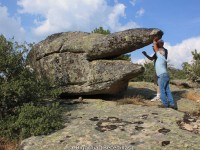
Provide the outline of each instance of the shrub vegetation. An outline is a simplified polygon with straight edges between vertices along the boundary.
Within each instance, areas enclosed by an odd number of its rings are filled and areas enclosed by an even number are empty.
[[[183,65],[182,66],[185,73],[188,79],[193,81],[194,82],[198,82],[196,81],[200,82],[200,51],[198,54],[197,50],[193,50],[195,51],[192,51],[193,59],[191,64],[190,64],[187,62],[183,63]]]
[[[29,50],[32,46],[32,44],[27,44],[25,41],[22,45],[17,42],[14,42],[14,39],[8,40],[2,35],[0,35],[0,138],[18,139],[22,139],[34,135],[48,134],[54,130],[61,128],[62,126],[61,114],[61,110],[60,106],[54,104],[49,106],[45,106],[41,105],[44,98],[60,95],[57,89],[53,90],[49,90],[50,84],[47,80],[41,79],[36,79],[36,73],[29,67],[27,67],[26,60],[26,56]]]

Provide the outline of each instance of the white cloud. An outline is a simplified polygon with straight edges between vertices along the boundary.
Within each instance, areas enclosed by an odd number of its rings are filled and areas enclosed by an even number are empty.
[[[108,23],[109,27],[116,31],[120,31],[131,28],[136,28],[140,26],[135,23],[136,22],[131,21],[124,25],[122,25],[119,21],[120,17],[126,17],[125,12],[125,6],[122,4],[116,4],[114,8],[110,14],[108,18]]]
[[[177,68],[181,68],[182,63],[185,62],[191,63],[191,62],[193,58],[191,52],[195,50],[196,49],[199,53],[200,51],[200,37],[196,37],[188,39],[187,39],[178,44],[177,44],[173,46],[169,43],[165,43],[165,46],[168,50],[169,56],[168,54],[169,62],[169,63],[173,65],[173,66]]]
[[[131,21],[126,24],[121,24],[119,21],[120,17],[126,17],[125,10],[125,5],[117,2],[113,6],[109,6],[105,0],[66,0],[57,0],[56,2],[53,0],[44,1],[38,0],[18,0],[17,4],[21,7],[19,11],[21,13],[31,14],[37,16],[41,16],[39,17],[44,19],[35,19],[34,22],[36,27],[33,29],[33,33],[37,36],[45,36],[56,32],[73,31],[85,31],[89,32],[97,27],[101,26],[112,31],[113,32],[123,30],[129,28],[139,27],[135,22]]]
[[[130,2],[134,7],[135,5],[137,0],[130,0]]]
[[[136,12],[136,17],[140,17],[144,15],[145,11],[142,7],[141,9]]]
[[[144,65],[146,62],[151,62],[149,60],[145,59],[141,58],[143,59],[136,59],[132,60],[134,59],[131,60],[133,63],[140,64]]]
[[[20,18],[16,17],[14,17],[10,16],[8,12],[7,7],[0,5],[0,34],[3,34],[5,37],[10,38],[14,37],[16,39],[14,40],[20,41],[24,41],[25,35],[25,31],[23,27],[21,26],[21,22]]]

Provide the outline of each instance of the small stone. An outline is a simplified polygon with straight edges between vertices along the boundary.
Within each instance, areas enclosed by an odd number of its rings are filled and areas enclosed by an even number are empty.
[[[162,141],[162,146],[165,146],[170,144],[170,141]]]
[[[198,129],[198,125],[194,125],[193,128],[194,129]]]
[[[188,124],[184,124],[183,127],[185,129],[189,131],[193,131],[193,129],[192,125]]]
[[[192,118],[187,119],[191,122],[195,122],[197,120],[193,118]]]
[[[77,99],[81,102],[84,100],[82,99],[84,98],[80,97]]]

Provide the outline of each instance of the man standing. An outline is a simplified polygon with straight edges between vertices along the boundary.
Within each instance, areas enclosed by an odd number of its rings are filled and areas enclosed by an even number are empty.
[[[152,100],[151,98],[152,103],[154,101],[160,101],[160,92],[158,84],[158,78],[155,72],[154,77],[154,84],[157,85],[157,91],[156,98],[155,96]],[[153,48],[153,49],[155,53],[154,54],[152,57],[148,55],[147,54],[145,51],[141,52],[145,55],[143,56],[146,56],[149,60],[154,61],[154,67],[157,59],[156,53],[154,49],[154,45]],[[168,53],[167,49],[164,48],[165,52],[165,57],[167,60],[168,54]]]
[[[170,90],[169,83],[169,79],[170,81],[169,75],[167,71],[167,60],[165,56],[166,56],[166,52],[163,46],[164,45],[164,41],[162,40],[157,40],[160,38],[156,37],[155,37],[153,41],[154,49],[156,53],[157,59],[155,64],[156,74],[158,77],[158,83],[160,90],[160,96],[162,104],[161,107],[177,109],[177,108],[174,101],[173,97]]]

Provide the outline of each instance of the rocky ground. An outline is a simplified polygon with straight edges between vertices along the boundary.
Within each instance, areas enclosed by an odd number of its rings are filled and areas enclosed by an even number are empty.
[[[178,111],[168,108],[158,108],[159,102],[150,102],[150,99],[154,96],[156,88],[153,84],[142,82],[129,83],[129,89],[124,93],[124,97],[103,97],[76,99],[70,99],[61,101],[66,110],[63,117],[65,121],[65,128],[50,135],[44,136],[31,137],[22,141],[20,148],[24,150],[50,150],[81,149],[140,149],[150,150],[157,149],[155,150],[165,149],[196,150],[200,149],[200,105],[199,101],[200,97],[198,94],[200,93],[200,89],[186,89],[174,86],[171,86],[174,98],[177,102],[178,107]]]

